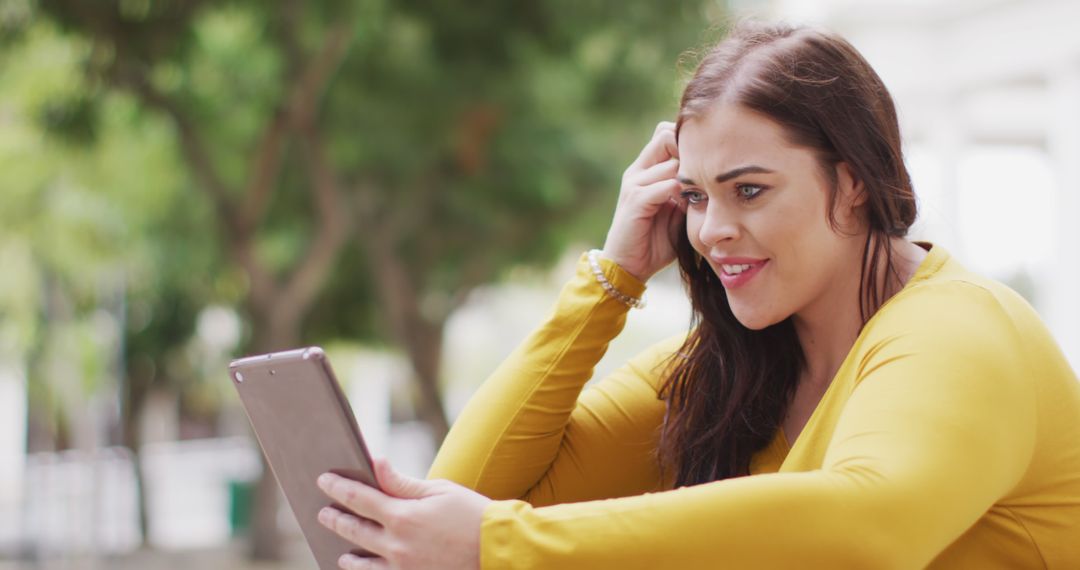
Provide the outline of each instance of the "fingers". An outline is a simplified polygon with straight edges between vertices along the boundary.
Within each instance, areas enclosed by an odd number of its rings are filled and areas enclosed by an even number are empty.
[[[685,231],[683,223],[686,218],[686,212],[685,205],[681,202],[676,201],[669,206],[662,212],[658,215],[659,227],[666,228],[667,238],[673,249],[676,248],[680,238],[680,234]]]
[[[389,570],[389,566],[386,560],[382,558],[366,558],[350,554],[345,554],[339,558],[338,563],[339,568],[346,570]]]
[[[654,139],[663,134],[662,140],[665,149],[668,150],[670,155],[677,157],[678,153],[677,148],[677,141],[674,135],[677,127],[676,123],[668,121],[660,121],[654,131]],[[668,139],[665,133],[671,134],[671,139]]]
[[[670,199],[672,206],[680,212],[685,214],[687,210],[687,205],[686,201],[677,196],[672,196]]]
[[[384,558],[366,558],[350,554],[345,554],[339,558],[338,565],[344,570],[389,570],[390,566]]]
[[[665,130],[669,130],[674,131],[676,125],[674,122],[666,121],[660,121],[657,126],[654,130],[654,136],[655,136]]]
[[[324,473],[318,479],[317,484],[325,494],[358,515],[375,521],[381,524],[385,524],[389,517],[390,503],[393,499],[374,489],[362,483],[345,478],[332,473]]]
[[[649,185],[659,181],[663,181],[675,178],[679,167],[679,160],[676,158],[671,158],[662,162],[656,164],[632,176],[629,180],[637,185],[644,186]]]
[[[675,179],[668,178],[639,188],[632,199],[647,207],[642,210],[641,214],[646,215],[654,215],[658,207],[668,204],[675,198],[680,187],[679,183]]]
[[[332,507],[325,507],[318,512],[318,519],[321,524],[346,540],[369,551],[376,553],[385,553],[385,532],[381,526],[372,521],[363,519]]]
[[[675,138],[675,124],[670,122],[660,122],[657,127],[652,138],[645,146],[637,158],[631,165],[628,171],[643,170],[657,163],[663,162],[669,158],[678,156],[677,144]]]
[[[385,493],[400,498],[422,498],[430,494],[431,486],[430,482],[406,476],[394,470],[387,460],[383,458],[378,458],[373,461],[377,477]]]

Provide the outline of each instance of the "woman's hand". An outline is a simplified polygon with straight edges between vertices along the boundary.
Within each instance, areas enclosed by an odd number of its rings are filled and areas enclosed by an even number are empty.
[[[317,484],[332,499],[360,516],[356,517],[332,507],[325,507],[319,514],[320,523],[354,544],[377,555],[377,558],[362,558],[348,553],[340,558],[339,567],[348,570],[399,570],[441,568],[451,570],[478,570],[479,564],[480,529],[483,511],[491,500],[469,489],[445,480],[426,481],[405,476],[395,471],[385,459],[375,460],[376,476],[385,493],[363,484],[329,473],[321,475]]]
[[[619,199],[603,250],[603,256],[617,263],[625,270],[643,282],[675,259],[673,241],[676,222],[683,213],[678,205],[677,196],[679,185],[675,178],[678,168],[678,152],[675,136],[675,123],[661,122],[639,156],[624,172]]]

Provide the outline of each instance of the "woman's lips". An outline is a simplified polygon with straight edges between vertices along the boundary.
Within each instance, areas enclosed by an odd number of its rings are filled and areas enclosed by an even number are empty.
[[[725,289],[730,290],[743,286],[753,279],[769,261],[769,259],[761,259],[737,257],[723,257],[719,258],[711,258],[714,262],[720,280]]]

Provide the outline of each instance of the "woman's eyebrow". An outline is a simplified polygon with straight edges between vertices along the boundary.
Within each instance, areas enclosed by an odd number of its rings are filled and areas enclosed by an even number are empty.
[[[753,165],[748,165],[737,168],[716,176],[715,181],[718,183],[723,183],[744,174],[769,174],[774,173],[774,171],[761,166]]]
[[[758,165],[746,165],[731,170],[716,176],[714,180],[718,183],[723,183],[742,175],[747,174],[770,174],[776,172],[772,170]],[[698,185],[693,180],[680,176],[676,178],[681,184],[693,186]]]

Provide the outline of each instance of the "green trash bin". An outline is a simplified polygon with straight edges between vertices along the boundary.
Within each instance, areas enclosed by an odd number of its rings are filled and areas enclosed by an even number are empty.
[[[256,482],[244,480],[228,480],[229,498],[229,518],[231,535],[235,537],[246,533],[250,527],[252,506]]]

